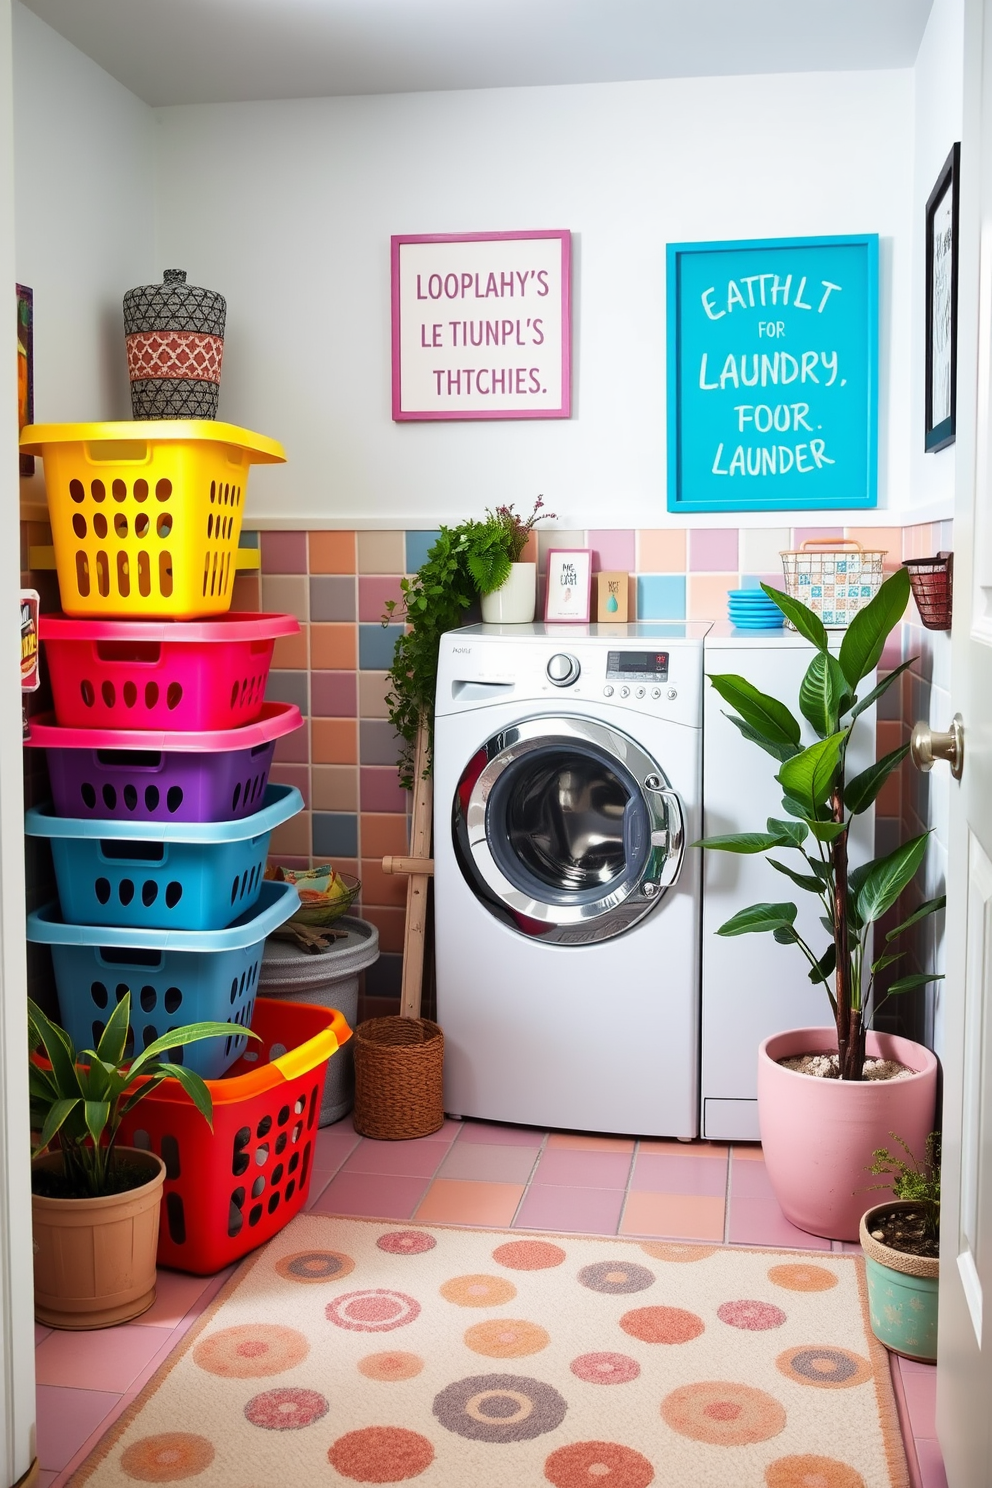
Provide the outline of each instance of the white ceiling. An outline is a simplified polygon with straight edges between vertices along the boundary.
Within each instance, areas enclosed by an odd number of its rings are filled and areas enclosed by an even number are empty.
[[[933,0],[24,0],[29,8],[148,104],[160,105],[742,74],[912,67]]]

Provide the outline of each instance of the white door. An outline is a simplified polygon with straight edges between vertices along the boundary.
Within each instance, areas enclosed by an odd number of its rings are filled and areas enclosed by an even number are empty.
[[[950,1488],[972,1488],[992,1482],[992,1017],[992,4],[978,0],[966,7],[966,68],[960,218],[958,412],[955,464],[956,500],[952,698],[964,725],[963,774],[952,791],[949,847],[945,1019],[941,1257],[937,1424]]]

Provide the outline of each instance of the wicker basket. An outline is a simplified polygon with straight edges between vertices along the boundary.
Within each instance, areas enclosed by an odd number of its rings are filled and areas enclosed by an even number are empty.
[[[855,539],[813,538],[805,540],[799,549],[781,552],[786,592],[816,613],[826,629],[842,629],[849,625],[855,613],[869,602],[877,592],[883,580],[883,561],[887,550],[866,550]],[[788,628],[796,629],[787,619]]]
[[[924,627],[933,630],[950,630],[952,614],[953,568],[953,552],[941,551],[934,557],[904,561],[903,566],[909,571],[912,590]]]
[[[357,1026],[353,1043],[355,1071],[354,1129],[362,1135],[383,1140],[403,1140],[426,1136],[438,1130],[443,1123],[442,1073],[444,1041],[441,1027],[428,1020],[392,1016],[366,1020]]]

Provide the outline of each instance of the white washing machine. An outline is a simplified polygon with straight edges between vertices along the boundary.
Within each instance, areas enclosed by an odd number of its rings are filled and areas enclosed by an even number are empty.
[[[435,911],[438,1019],[445,1031],[445,1108],[453,1115],[593,1131],[690,1138],[698,1132],[698,1050],[701,854],[685,850],[701,834],[702,660],[707,625],[641,622],[625,625],[476,625],[445,635],[440,648],[435,717],[434,794]]]

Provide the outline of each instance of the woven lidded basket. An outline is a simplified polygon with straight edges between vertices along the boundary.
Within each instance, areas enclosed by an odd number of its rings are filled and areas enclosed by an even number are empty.
[[[883,580],[883,561],[887,550],[866,549],[854,539],[814,538],[805,540],[797,550],[788,550],[781,553],[786,591],[792,597],[800,601],[818,615],[825,628],[845,628],[860,609],[867,605],[877,592]],[[787,620],[790,629],[796,628]]]
[[[402,1140],[425,1136],[439,1129],[444,1121],[442,1083],[444,1038],[440,1026],[429,1020],[392,1016],[366,1020],[356,1027],[353,1041],[355,1073],[354,1127],[361,1135],[384,1140]]]

